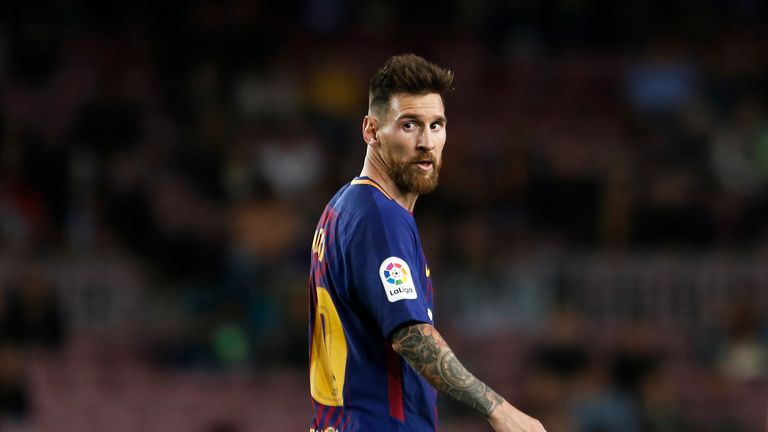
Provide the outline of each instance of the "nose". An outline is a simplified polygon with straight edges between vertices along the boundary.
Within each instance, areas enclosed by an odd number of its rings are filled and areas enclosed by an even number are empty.
[[[429,152],[434,150],[435,146],[433,134],[432,130],[429,128],[425,128],[420,137],[417,143],[417,149],[423,152]]]

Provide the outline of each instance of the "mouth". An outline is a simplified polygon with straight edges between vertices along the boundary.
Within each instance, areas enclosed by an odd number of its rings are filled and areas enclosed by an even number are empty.
[[[421,161],[418,161],[414,163],[420,168],[425,171],[428,171],[432,169],[434,164],[431,160],[425,160]]]

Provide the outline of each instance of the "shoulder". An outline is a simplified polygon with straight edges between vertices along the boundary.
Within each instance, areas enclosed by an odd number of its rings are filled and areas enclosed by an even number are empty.
[[[385,195],[375,187],[361,184],[348,186],[339,197],[336,208],[346,219],[350,229],[354,232],[377,231],[388,233],[408,233],[413,231],[413,217],[395,201]]]

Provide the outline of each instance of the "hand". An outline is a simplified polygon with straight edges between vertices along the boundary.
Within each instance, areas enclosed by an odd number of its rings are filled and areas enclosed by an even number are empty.
[[[537,420],[525,414],[505,401],[495,407],[488,416],[488,420],[495,432],[546,432],[541,423]]]

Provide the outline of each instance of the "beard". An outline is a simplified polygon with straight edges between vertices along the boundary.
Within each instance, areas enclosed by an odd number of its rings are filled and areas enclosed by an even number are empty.
[[[423,156],[404,161],[397,159],[393,154],[385,153],[384,158],[387,165],[390,169],[389,174],[398,188],[402,191],[407,193],[424,194],[432,192],[438,186],[439,172],[442,164],[442,160],[436,160],[430,156]],[[416,162],[427,160],[432,161],[432,169],[426,172],[416,165]]]

